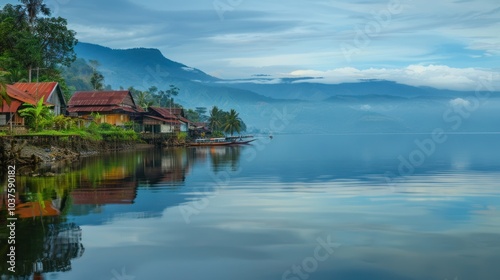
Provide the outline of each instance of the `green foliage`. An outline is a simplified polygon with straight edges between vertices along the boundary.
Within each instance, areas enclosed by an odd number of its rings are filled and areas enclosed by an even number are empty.
[[[234,132],[236,132],[240,133],[241,129],[241,120],[239,117],[239,113],[235,112],[237,111],[233,109],[231,109],[229,113],[225,116],[223,130],[224,128],[224,132],[229,132],[232,136]]]
[[[8,72],[2,71],[0,71],[0,107],[2,107],[4,103],[4,102],[8,105],[10,105],[11,101],[9,96],[7,95],[6,88],[6,76],[8,76]]]
[[[221,110],[215,105],[210,111],[210,115],[208,119],[209,125],[213,132],[212,133],[223,131],[232,135],[236,132],[240,133],[242,131],[246,131],[246,126],[239,116],[239,113],[236,112],[236,110],[232,109],[228,112]]]
[[[99,123],[98,129],[102,131],[110,131],[114,129],[114,126],[108,123],[101,123],[100,125]]]
[[[209,120],[208,118],[210,128],[214,131],[219,131],[222,126],[224,117],[224,111],[220,110],[217,106],[215,106],[211,109],[210,113]]]
[[[176,137],[178,141],[178,142],[183,143],[186,141],[187,137],[188,136],[186,132],[178,132],[176,136]]]
[[[59,68],[62,73],[62,75],[68,86],[73,91],[89,91],[94,89],[94,87],[91,83],[91,79],[94,72],[93,69],[85,59],[78,58],[68,67],[61,67]]]
[[[43,69],[49,73],[58,73],[58,71],[49,71],[56,69],[56,65],[70,65],[76,58],[74,51],[74,47],[78,41],[75,38],[76,32],[67,28],[67,23],[66,19],[59,17],[50,17],[50,11],[42,0],[21,0],[21,5],[6,4],[0,12],[0,54],[0,68],[7,69],[12,73],[11,82],[16,82],[31,76],[32,70],[39,69]]]
[[[67,117],[63,115],[59,115],[55,117],[54,117],[53,121],[55,129],[61,131],[66,131],[77,128],[76,127],[76,123],[75,120],[69,117]]]
[[[132,94],[137,104],[144,109],[147,110],[147,108],[153,106],[157,106],[167,108],[167,107],[178,108],[183,108],[180,104],[173,102],[173,96],[177,96],[179,93],[179,88],[171,84],[169,90],[160,90],[155,86],[151,86],[148,90],[144,91],[139,90],[132,87],[127,88]]]
[[[217,138],[223,137],[225,136],[223,132],[219,131],[213,131],[211,135],[212,137]]]
[[[52,111],[48,107],[43,104],[43,98],[41,98],[36,105],[27,104],[27,103],[24,104],[25,108],[20,110],[19,111],[19,115],[27,120],[29,128],[35,131],[39,131],[45,127],[49,127],[52,123],[53,115]]]
[[[185,111],[185,114],[186,118],[192,122],[199,122],[201,121],[200,114],[197,112],[191,109],[189,109]]]

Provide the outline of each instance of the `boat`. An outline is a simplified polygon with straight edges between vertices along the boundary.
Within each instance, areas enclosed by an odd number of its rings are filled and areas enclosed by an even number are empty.
[[[241,145],[248,144],[251,142],[255,141],[257,139],[247,139],[249,138],[253,138],[253,136],[229,136],[231,137],[219,138],[201,138],[197,139],[196,138],[194,142],[189,143],[189,146],[218,146],[237,145]]]
[[[253,138],[253,136],[232,136],[230,137],[226,137],[226,140],[231,142],[234,145],[244,144],[248,144],[251,142],[255,141],[256,139],[245,140],[243,139],[249,138]]]
[[[198,139],[195,139],[195,141],[190,143],[189,142],[189,146],[224,146],[233,144],[233,142],[231,141],[226,140],[226,138],[202,138]]]

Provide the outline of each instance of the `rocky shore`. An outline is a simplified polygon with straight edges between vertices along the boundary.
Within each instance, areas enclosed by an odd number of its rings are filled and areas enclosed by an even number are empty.
[[[9,137],[0,137],[0,160],[2,165],[14,164],[17,166],[35,166],[39,164],[50,164],[60,162],[72,162],[84,157],[115,151],[127,149],[135,149],[136,143],[128,142],[112,143],[108,143],[104,141],[91,141],[80,139],[76,139],[61,141],[59,138],[47,139],[34,138],[30,139],[20,139]]]

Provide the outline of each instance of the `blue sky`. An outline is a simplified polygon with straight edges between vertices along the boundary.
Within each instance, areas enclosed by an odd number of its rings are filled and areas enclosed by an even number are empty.
[[[362,78],[387,79],[414,85],[429,85],[443,88],[474,89],[480,79],[487,77],[497,88],[500,75],[500,3],[495,0],[418,0],[393,0],[317,1],[293,0],[286,1],[212,0],[207,1],[193,0],[188,1],[156,0],[109,0],[105,1],[89,0],[46,0],[56,16],[68,18],[71,28],[78,32],[79,40],[115,48],[148,47],[160,49],[167,58],[198,68],[217,77],[229,79],[250,77],[256,74],[267,74],[277,78],[290,76],[311,75],[324,77],[324,81],[334,83]]]

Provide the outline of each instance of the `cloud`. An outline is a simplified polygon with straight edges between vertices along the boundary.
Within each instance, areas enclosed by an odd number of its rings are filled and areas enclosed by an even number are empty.
[[[472,68],[455,68],[444,65],[410,65],[404,68],[379,68],[359,69],[351,67],[339,68],[325,71],[309,70],[298,70],[290,72],[289,75],[296,77],[304,76],[323,77],[323,81],[327,83],[331,83],[354,82],[365,79],[372,79],[389,80],[409,85],[418,86],[429,86],[442,89],[467,90],[475,90],[478,86],[492,88],[496,90],[500,90],[500,73],[496,71]]]
[[[67,18],[71,29],[76,30],[80,41],[99,44],[114,48],[128,48],[139,47],[158,48],[169,58],[210,73],[218,73],[221,78],[245,78],[257,73],[271,74],[288,73],[296,69],[316,69],[324,72],[330,69],[343,69],[340,74],[351,68],[369,70],[353,71],[354,75],[363,76],[374,73],[383,77],[387,73],[394,73],[400,78],[413,69],[402,69],[408,65],[447,65],[454,70],[443,69],[449,76],[423,76],[431,85],[446,86],[453,80],[457,88],[471,85],[471,73],[458,73],[459,67],[468,72],[472,69],[498,69],[500,53],[499,21],[500,9],[497,3],[489,0],[461,1],[410,0],[338,1],[334,2],[325,0],[312,1],[290,0],[285,3],[275,0],[262,2],[248,1],[220,1],[228,5],[223,11],[223,19],[213,1],[194,0],[181,2],[170,0],[115,0],[103,1],[47,0],[56,15]],[[413,78],[406,74],[406,80],[416,84]],[[364,39],[363,44],[355,44],[361,40],[360,29]],[[346,50],[351,56],[346,58]],[[432,73],[430,68],[424,73]],[[7,2],[18,4],[15,0]]]
[[[470,101],[460,98],[455,98],[457,99],[450,100],[449,104],[454,107],[469,107],[470,105]]]

